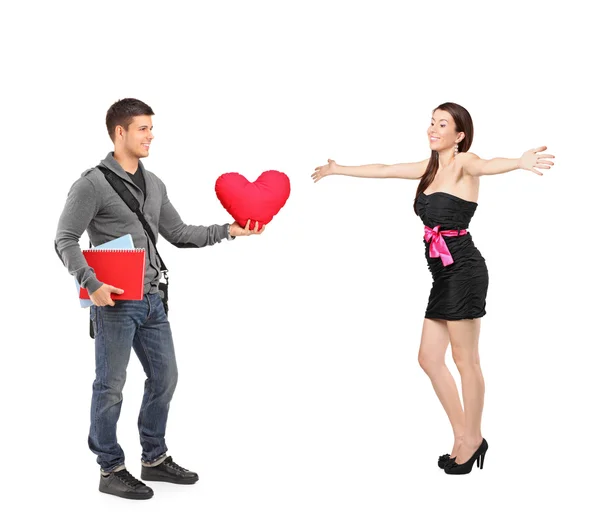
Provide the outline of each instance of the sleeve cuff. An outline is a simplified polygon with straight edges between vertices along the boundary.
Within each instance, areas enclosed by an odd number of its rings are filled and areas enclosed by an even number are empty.
[[[95,278],[91,278],[86,282],[85,287],[88,291],[89,295],[91,295],[103,285],[104,285],[102,281],[97,280],[97,278],[93,277]]]
[[[225,227],[225,238],[230,241],[235,239],[236,236],[231,236],[230,231],[230,224],[226,224]]]

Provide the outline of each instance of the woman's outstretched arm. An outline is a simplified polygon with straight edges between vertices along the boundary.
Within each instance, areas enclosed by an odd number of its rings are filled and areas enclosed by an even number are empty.
[[[393,178],[418,179],[425,173],[429,159],[414,163],[400,163],[391,165],[381,164],[373,164],[357,166],[343,166],[339,165],[333,160],[329,159],[328,164],[317,167],[312,175],[313,181],[317,182],[324,177],[330,175],[343,175],[368,178]]]
[[[537,154],[546,149],[546,145],[541,147],[527,150],[519,159],[495,158],[488,160],[482,159],[472,153],[461,153],[462,163],[464,172],[472,176],[478,176],[499,174],[504,173],[518,169],[523,169],[531,171],[539,175],[543,174],[535,168],[545,169],[549,169],[555,164],[548,159],[556,157],[550,154]]]

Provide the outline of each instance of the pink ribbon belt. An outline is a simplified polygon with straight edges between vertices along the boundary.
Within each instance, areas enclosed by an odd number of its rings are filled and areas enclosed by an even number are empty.
[[[433,229],[427,226],[424,227],[425,232],[424,237],[425,241],[430,243],[429,255],[433,258],[440,257],[444,267],[453,263],[454,261],[447,246],[443,236],[450,237],[461,236],[467,234],[467,230],[448,230],[440,231],[440,224],[433,228]]]

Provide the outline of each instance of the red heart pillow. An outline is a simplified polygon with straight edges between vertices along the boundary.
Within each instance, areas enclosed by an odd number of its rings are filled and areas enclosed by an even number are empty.
[[[215,190],[218,198],[223,206],[236,222],[244,227],[250,219],[250,228],[254,229],[257,220],[259,224],[259,231],[265,225],[269,223],[284,205],[290,194],[290,180],[284,173],[274,170],[270,170],[262,173],[254,182],[250,182],[241,174],[233,172],[221,175],[216,181]]]

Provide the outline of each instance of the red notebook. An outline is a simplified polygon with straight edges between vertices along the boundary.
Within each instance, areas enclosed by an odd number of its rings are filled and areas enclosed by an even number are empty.
[[[141,300],[143,296],[145,269],[145,249],[89,249],[82,252],[89,266],[93,268],[98,280],[102,282],[124,290],[124,294],[111,294],[113,300]],[[80,299],[89,299],[88,289],[80,288]]]

